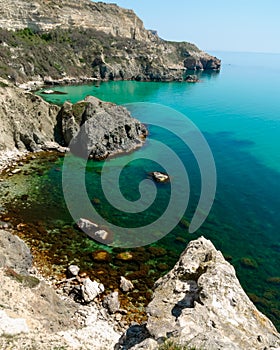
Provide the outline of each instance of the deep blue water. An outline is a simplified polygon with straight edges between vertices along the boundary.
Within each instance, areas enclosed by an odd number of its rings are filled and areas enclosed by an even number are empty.
[[[175,252],[181,253],[174,242],[176,235],[184,236],[188,240],[201,234],[210,239],[233,263],[243,286],[258,306],[268,314],[275,324],[279,325],[280,313],[280,300],[279,281],[271,278],[280,277],[280,134],[280,106],[279,102],[280,84],[280,55],[273,54],[230,53],[214,52],[216,56],[222,59],[222,69],[220,73],[199,73],[200,82],[195,84],[177,83],[109,82],[83,86],[69,86],[56,88],[69,94],[44,96],[45,99],[55,103],[61,103],[66,99],[76,102],[91,94],[101,99],[119,104],[127,104],[134,116],[141,120],[148,105],[133,105],[139,102],[154,103],[170,107],[188,117],[202,132],[209,144],[213,154],[217,171],[217,191],[214,203],[209,216],[198,232],[192,235],[187,233],[180,226],[161,242],[167,246],[173,246]],[[153,170],[155,165],[136,158],[154,152],[152,139],[161,140],[175,150],[188,170],[191,190],[189,206],[184,218],[191,220],[199,198],[201,182],[198,170],[191,152],[177,139],[160,129],[151,126],[149,138],[144,148],[130,155],[110,161],[111,167],[120,167],[130,159],[131,162],[120,185],[128,199],[135,200],[139,197],[138,183],[145,178],[146,173]],[[158,188],[159,198],[153,208],[144,215],[124,215],[104,204],[106,215],[117,224],[141,226],[143,218],[149,223],[166,208],[166,198],[170,195],[168,186]],[[87,176],[88,191],[93,196],[101,198],[98,175]],[[170,113],[154,115],[155,120],[160,119],[167,125],[177,124]],[[93,163],[88,165],[88,174],[92,174],[94,169],[100,165]],[[149,120],[153,119],[152,113]]]

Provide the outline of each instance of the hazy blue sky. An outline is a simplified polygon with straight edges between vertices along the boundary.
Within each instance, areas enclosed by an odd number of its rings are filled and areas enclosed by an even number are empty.
[[[232,1],[220,0],[202,0],[198,1],[182,0],[116,0],[114,1],[103,1],[116,3],[122,7],[133,9],[136,13],[144,22],[146,29],[157,29],[160,36],[164,39],[182,41],[189,41],[198,45],[201,49],[208,50],[242,51],[265,52],[276,52],[280,53],[280,0],[236,0]]]

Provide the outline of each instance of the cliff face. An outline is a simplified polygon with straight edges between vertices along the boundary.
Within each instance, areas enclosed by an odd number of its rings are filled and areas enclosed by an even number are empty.
[[[107,34],[132,39],[149,41],[153,39],[154,35],[145,29],[142,22],[135,14],[132,10],[125,9],[121,8],[114,4],[107,4],[100,2],[95,3],[89,0],[35,0],[31,1],[15,0],[14,1],[2,0],[0,5],[1,12],[0,27],[12,30],[30,28],[36,31],[43,31],[55,29],[57,27],[65,29],[72,27],[94,28]]]
[[[58,107],[47,103],[41,98],[30,93],[25,92],[0,79],[0,152],[4,150],[12,150],[16,148],[21,151],[25,150],[34,151],[41,149],[47,141],[51,141],[54,139],[53,132],[56,121],[56,116],[60,108]]]
[[[37,0],[30,2],[22,0],[9,1],[3,0],[0,4],[0,52],[0,76],[11,79],[15,82],[23,82],[29,80],[38,80],[50,83],[54,80],[65,79],[64,77],[104,79],[102,80],[127,79],[163,81],[183,80],[187,69],[196,70],[219,70],[221,62],[217,58],[213,57],[198,49],[195,45],[185,42],[180,43],[164,41],[155,34],[145,29],[142,22],[132,10],[123,9],[114,4],[94,3],[90,0],[70,1],[62,0],[57,1]]]

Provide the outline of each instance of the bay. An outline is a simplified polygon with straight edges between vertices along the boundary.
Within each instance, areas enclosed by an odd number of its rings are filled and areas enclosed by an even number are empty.
[[[56,90],[66,92],[68,95],[41,95],[49,102],[61,104],[66,100],[76,102],[88,95],[93,95],[103,100],[126,105],[139,120],[145,111],[147,102],[171,108],[189,118],[203,134],[208,142],[214,156],[217,172],[217,192],[211,212],[202,227],[194,234],[188,234],[182,222],[168,235],[157,244],[173,251],[171,261],[175,262],[184,247],[179,241],[184,239],[188,241],[202,234],[211,240],[235,267],[242,286],[259,308],[280,328],[280,293],[279,288],[280,266],[280,218],[279,214],[280,202],[280,112],[279,103],[280,81],[280,55],[275,54],[231,53],[214,52],[216,56],[222,59],[223,64],[221,73],[198,73],[201,82],[195,84],[175,82],[169,83],[122,81],[99,83],[87,85],[57,87]],[[135,200],[139,197],[138,184],[145,178],[145,174],[154,169],[155,164],[140,160],[141,152],[154,153],[149,138],[145,147],[129,155],[109,161],[111,167],[121,167],[129,161],[121,186],[128,199]],[[200,193],[200,184],[199,173],[191,152],[178,140],[164,131],[152,126],[150,138],[162,140],[175,150],[187,168],[190,175],[191,195],[188,209],[184,219],[190,221],[194,213]],[[148,223],[159,217],[166,206],[166,199],[169,195],[170,187],[160,187],[157,202],[145,215],[124,215],[106,203],[101,205],[100,213],[110,218],[115,224],[141,226],[143,220]],[[103,164],[91,162],[87,167],[87,187],[91,196],[104,200],[104,196],[100,191],[98,170]],[[54,187],[62,178],[51,168],[46,176]],[[170,114],[158,116],[168,124],[170,120]],[[142,110],[140,105],[134,105],[140,102],[144,103]]]

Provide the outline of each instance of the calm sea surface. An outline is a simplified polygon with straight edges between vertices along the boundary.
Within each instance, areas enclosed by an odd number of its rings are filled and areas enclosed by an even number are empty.
[[[124,104],[140,102],[155,103],[170,107],[184,114],[202,131],[212,150],[217,170],[217,189],[216,198],[209,216],[199,231],[194,234],[188,234],[185,221],[190,221],[196,206],[200,191],[199,175],[191,154],[180,142],[163,130],[151,127],[151,138],[162,140],[176,151],[188,169],[190,179],[191,193],[189,206],[183,221],[169,234],[157,244],[170,250],[172,259],[166,259],[166,264],[175,262],[185,245],[182,243],[202,234],[214,243],[234,265],[242,285],[259,308],[267,314],[278,327],[280,326],[280,136],[280,55],[272,54],[232,53],[215,52],[214,54],[222,59],[223,64],[221,73],[200,73],[200,82],[195,84],[181,83],[148,83],[129,81],[112,82],[80,86],[70,86],[55,88],[68,93],[65,95],[41,95],[48,101],[62,104],[65,100],[78,101],[89,95],[93,95],[103,100]],[[170,186],[159,186],[157,203],[142,215],[123,214],[106,202],[100,188],[100,170],[102,163],[89,162],[87,166],[87,175],[86,179],[89,195],[99,207],[99,212],[116,224],[138,226],[151,222],[165,210],[170,193]],[[120,180],[120,186],[128,199],[136,201],[138,194],[138,183],[145,178],[147,172],[155,169],[154,162],[137,159],[144,152],[140,150],[130,155],[111,160],[111,167],[120,166],[129,159],[132,163],[125,168],[123,180]],[[36,182],[36,190],[47,203],[62,202],[60,189],[61,174],[56,168],[61,166],[62,159]],[[48,219],[70,221],[67,211],[62,203],[51,215],[51,208],[48,213]],[[136,117],[141,120],[141,107],[128,106]],[[152,142],[148,140],[145,149],[153,153]],[[168,113],[159,117],[171,123]],[[165,262],[161,257],[162,271]]]

